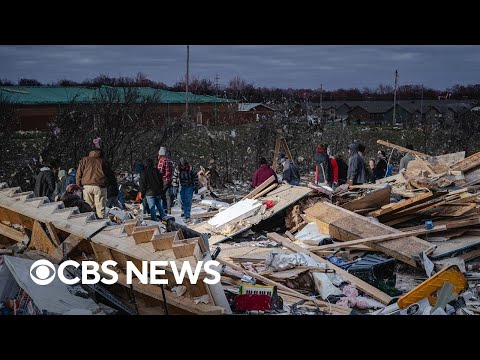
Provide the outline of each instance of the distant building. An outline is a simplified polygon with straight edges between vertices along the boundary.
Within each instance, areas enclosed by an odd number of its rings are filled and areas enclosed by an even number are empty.
[[[0,90],[0,94],[16,105],[20,130],[46,130],[61,109],[72,104],[97,104],[107,98],[108,92],[118,91],[122,95],[133,89],[138,97],[137,101],[151,101],[156,107],[155,111],[160,125],[166,118],[179,116],[185,113],[185,106],[187,99],[189,104],[189,112],[197,123],[206,125],[216,122],[229,122],[237,111],[237,101],[210,96],[181,92],[175,92],[145,87],[131,88],[119,88],[104,86],[96,88],[84,87],[66,87],[48,86],[34,87],[12,86],[2,86]],[[120,96],[118,102],[122,102],[122,96]]]
[[[242,123],[249,123],[257,121],[265,120],[272,116],[276,110],[275,108],[266,104],[258,103],[239,103],[238,105],[237,124]]]

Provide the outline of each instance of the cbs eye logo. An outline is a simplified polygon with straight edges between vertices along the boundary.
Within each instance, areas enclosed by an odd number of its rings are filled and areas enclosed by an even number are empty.
[[[55,278],[56,272],[54,265],[50,261],[46,260],[38,260],[32,264],[30,270],[30,274],[32,281],[39,285],[47,285],[51,283]]]

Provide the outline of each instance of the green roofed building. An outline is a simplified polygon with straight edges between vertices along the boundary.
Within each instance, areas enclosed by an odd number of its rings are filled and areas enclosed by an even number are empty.
[[[0,91],[0,100],[6,100],[16,104],[21,130],[45,130],[61,108],[74,104],[98,104],[104,102],[149,102],[157,106],[157,111],[159,115],[159,122],[168,117],[181,116],[185,111],[187,100],[189,107],[189,114],[193,115],[198,123],[207,124],[228,121],[229,114],[237,110],[238,105],[236,100],[227,99],[204,95],[182,92],[176,92],[146,87],[115,87],[103,86],[95,88],[91,87],[68,87],[46,86],[31,87],[17,86],[1,86]]]

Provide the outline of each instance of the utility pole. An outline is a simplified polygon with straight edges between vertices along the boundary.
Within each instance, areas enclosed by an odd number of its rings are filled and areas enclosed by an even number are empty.
[[[323,123],[323,108],[322,104],[323,90],[322,88],[323,84],[320,84],[320,121],[322,125]]]
[[[423,83],[421,86],[421,97],[420,112],[421,112],[420,117],[420,123],[423,123]]]
[[[188,96],[189,76],[189,45],[187,45],[187,52],[186,71],[186,104],[185,108],[187,116],[188,117]]]
[[[217,73],[215,79],[215,95],[218,99],[218,82],[219,78]],[[218,112],[217,107],[217,99],[215,102],[215,112],[214,121],[214,125],[216,125],[217,121]]]
[[[395,82],[394,95],[394,99],[393,116],[393,127],[395,127],[396,123],[396,100],[397,88],[398,74],[398,70],[396,70],[395,73]]]

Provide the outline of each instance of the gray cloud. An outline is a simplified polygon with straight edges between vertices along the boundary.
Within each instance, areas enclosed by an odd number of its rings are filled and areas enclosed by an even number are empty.
[[[480,46],[439,46],[343,45],[274,45],[191,45],[190,49],[191,71],[192,76],[214,79],[217,73],[222,84],[237,75],[258,86],[319,88],[321,83],[327,89],[346,87],[375,87],[381,84],[393,84],[394,70],[399,69],[400,84],[422,84],[436,88],[445,88],[453,85],[479,82],[480,66]],[[64,78],[79,81],[97,76],[101,73],[113,76],[133,76],[139,72],[145,73],[150,79],[171,85],[184,77],[186,50],[184,45],[145,46],[141,45],[23,45],[19,46],[0,46],[0,77],[16,81],[21,78],[34,78],[44,82],[52,82]]]

